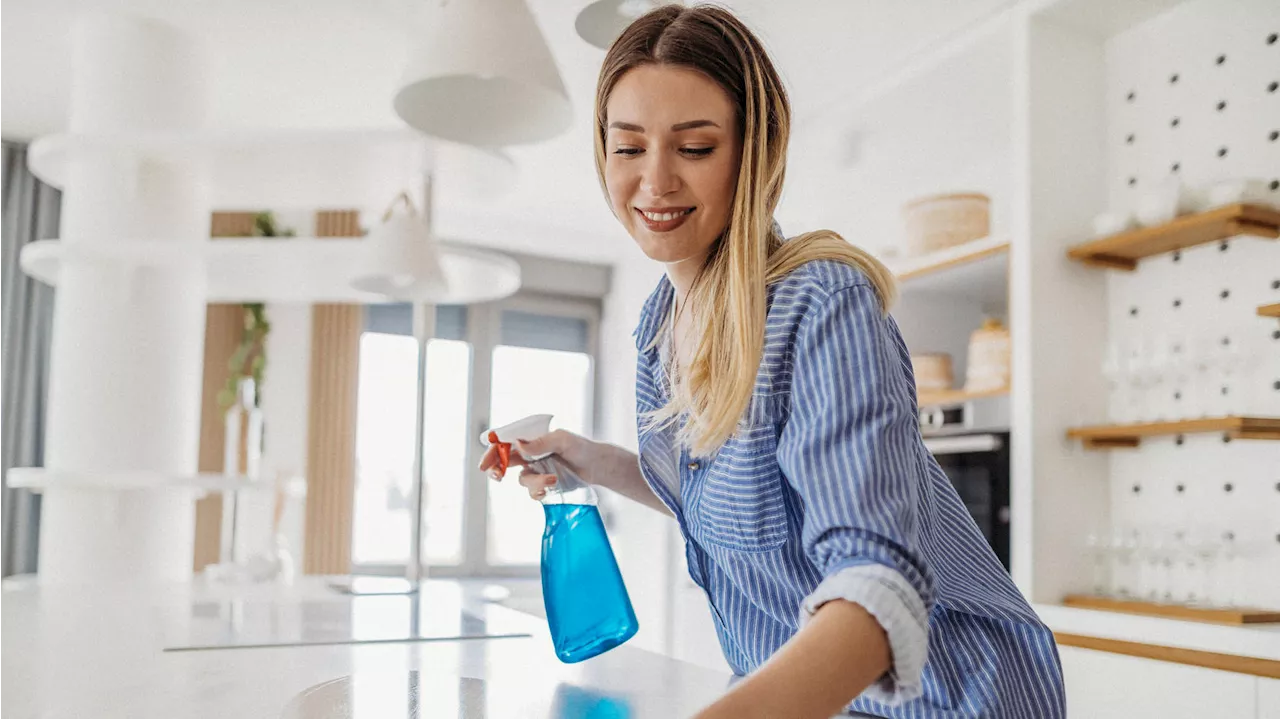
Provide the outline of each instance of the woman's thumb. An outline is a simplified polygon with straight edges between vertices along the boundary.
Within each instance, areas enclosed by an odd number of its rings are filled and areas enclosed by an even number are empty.
[[[553,435],[548,434],[534,439],[526,440],[517,439],[515,444],[517,449],[523,457],[527,459],[551,452],[556,451],[552,441]]]

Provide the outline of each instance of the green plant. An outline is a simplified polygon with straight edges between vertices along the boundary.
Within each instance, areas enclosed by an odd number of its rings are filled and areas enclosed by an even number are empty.
[[[244,320],[240,342],[228,362],[229,373],[227,382],[218,395],[218,404],[225,410],[235,403],[238,383],[242,377],[250,377],[254,380],[255,390],[254,404],[257,405],[262,391],[266,365],[266,340],[271,328],[264,302],[241,304]],[[291,229],[279,230],[273,212],[260,212],[255,217],[251,237],[293,237],[296,233]]]

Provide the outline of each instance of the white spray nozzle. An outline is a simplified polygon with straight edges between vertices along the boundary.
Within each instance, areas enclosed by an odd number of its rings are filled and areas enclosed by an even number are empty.
[[[514,445],[517,440],[529,441],[546,435],[549,431],[549,426],[553,415],[547,414],[540,414],[530,416],[504,426],[485,431],[481,437],[481,444],[487,447],[491,444],[490,435],[495,434],[498,442]],[[525,458],[530,461],[535,461],[550,456],[552,452],[548,452],[541,455]]]

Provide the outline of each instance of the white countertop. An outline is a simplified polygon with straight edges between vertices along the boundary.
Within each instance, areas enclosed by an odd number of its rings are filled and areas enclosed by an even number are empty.
[[[1131,642],[1197,650],[1208,652],[1280,661],[1280,624],[1265,624],[1233,626],[1138,615],[1049,604],[1035,604],[1034,608],[1043,621],[1055,632],[1105,638]]]
[[[442,581],[427,582],[421,602],[426,631],[483,627],[490,633],[531,635],[513,638],[165,651],[166,647],[234,640],[240,643],[268,643],[271,638],[320,640],[353,632],[382,641],[395,635],[397,622],[403,623],[408,598],[352,597],[332,591],[322,579],[306,578],[290,588],[254,587],[240,590],[194,585],[163,586],[149,590],[60,586],[40,589],[31,579],[6,580],[0,599],[3,614],[1,712],[6,719],[82,717],[250,718],[287,716],[297,719],[459,717],[613,718],[686,717],[724,693],[731,676],[626,645],[579,664],[565,666],[555,658],[545,624],[539,619],[482,601],[478,586]]]

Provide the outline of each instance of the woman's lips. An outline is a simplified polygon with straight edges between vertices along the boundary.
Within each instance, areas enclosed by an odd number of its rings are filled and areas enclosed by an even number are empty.
[[[647,228],[653,232],[669,232],[681,226],[693,212],[696,208],[689,207],[685,208],[635,208],[636,212],[640,217]]]

